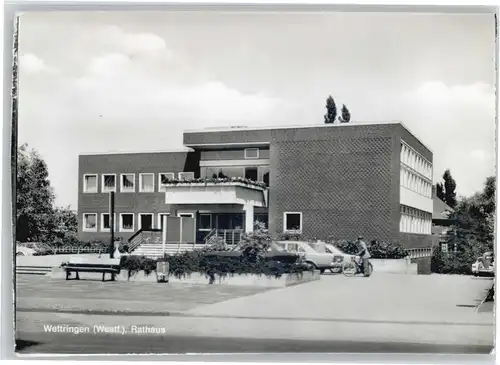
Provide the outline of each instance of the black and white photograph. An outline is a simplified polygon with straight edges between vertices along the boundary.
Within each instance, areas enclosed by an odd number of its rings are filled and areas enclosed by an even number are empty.
[[[13,44],[13,187],[15,338],[17,355],[302,353],[490,354],[494,349],[496,177],[496,28],[495,13],[423,11],[409,7],[403,11],[276,11],[270,10],[36,11],[17,14]]]

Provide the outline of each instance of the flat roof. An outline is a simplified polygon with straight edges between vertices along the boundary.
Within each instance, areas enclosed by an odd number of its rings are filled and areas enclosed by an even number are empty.
[[[321,124],[299,125],[286,125],[264,126],[238,126],[216,127],[210,127],[202,129],[189,129],[184,131],[184,133],[209,133],[228,132],[247,131],[268,130],[291,129],[318,128],[347,127],[365,126],[374,125],[392,125],[399,124],[419,142],[424,146],[432,153],[434,152],[424,143],[401,121],[386,121],[382,122],[372,121],[352,121],[348,123]]]
[[[134,151],[115,151],[93,152],[89,152],[79,153],[79,156],[100,155],[126,154],[138,154],[159,153],[165,153],[186,152],[194,152],[194,150],[190,148],[186,147],[184,148],[175,149],[157,150],[150,150],[144,151],[146,150]]]
[[[189,129],[184,131],[184,133],[195,133],[218,132],[234,131],[249,130],[266,130],[289,129],[307,128],[330,127],[347,127],[365,125],[375,125],[398,124],[403,124],[399,121],[373,122],[363,122],[351,121],[353,122],[345,123],[326,124],[324,123],[320,124],[288,125],[260,126],[232,126],[210,127],[199,129]]]

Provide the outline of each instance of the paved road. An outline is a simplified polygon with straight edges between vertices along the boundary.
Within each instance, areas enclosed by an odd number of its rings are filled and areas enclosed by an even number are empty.
[[[278,352],[313,352],[330,353],[334,352],[345,353],[436,353],[459,354],[489,354],[492,346],[474,346],[379,342],[341,341],[313,341],[290,339],[253,339],[170,336],[122,336],[118,337],[111,335],[79,335],[77,340],[65,334],[53,334],[39,333],[35,334],[21,333],[18,337],[17,346],[20,354],[35,353],[80,354],[85,353],[89,354],[108,353],[122,354],[155,353],[255,353]]]
[[[45,278],[34,284],[27,281],[20,284],[18,302],[25,307],[17,312],[17,339],[36,343],[21,350],[28,352],[77,352],[82,353],[123,352],[264,352],[289,351],[310,352],[433,352],[456,353],[489,353],[493,343],[493,314],[489,312],[476,313],[474,306],[480,302],[493,281],[468,277],[395,275],[379,273],[370,278],[348,278],[338,275],[325,275],[318,281],[282,289],[269,290],[215,286],[164,286],[144,283],[54,282]],[[43,329],[46,324],[59,324],[91,327],[97,324],[108,326],[153,326],[166,328],[163,335],[94,335],[82,334],[76,337],[68,334],[48,333]],[[142,315],[89,315],[60,312],[69,309],[75,312],[90,305],[94,308],[110,310],[115,306],[124,309],[144,311]]]

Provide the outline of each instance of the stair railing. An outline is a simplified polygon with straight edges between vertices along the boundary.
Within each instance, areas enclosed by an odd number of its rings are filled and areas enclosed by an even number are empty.
[[[209,239],[215,235],[217,235],[217,228],[216,230],[215,228],[211,230],[204,239],[204,244],[207,245],[209,240],[211,240]]]

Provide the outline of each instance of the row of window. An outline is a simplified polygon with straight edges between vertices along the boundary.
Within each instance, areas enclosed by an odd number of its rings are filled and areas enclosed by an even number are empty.
[[[423,234],[432,234],[432,214],[428,212],[422,211],[415,208],[410,207],[401,205],[400,214],[400,232],[408,233]]]
[[[269,166],[230,166],[226,167],[202,167],[200,173],[201,177],[212,178],[226,178],[243,177],[250,180],[257,181],[261,181],[269,185]]]
[[[404,205],[400,205],[400,213],[415,217],[420,218],[432,219],[432,213],[420,210],[416,208],[411,207]]]
[[[429,179],[432,179],[432,164],[424,158],[412,148],[407,145],[406,143],[402,142],[401,147],[401,153],[400,158],[402,163],[408,166],[415,171],[420,174]]]
[[[432,224],[432,215],[414,208],[402,206],[400,222],[400,231],[406,233],[427,234],[431,234]],[[101,213],[99,223],[98,220],[98,213],[83,213],[83,231],[88,232],[109,232],[111,224],[109,213]],[[161,229],[163,226],[163,217],[171,215],[168,213],[157,213],[156,224],[154,219],[155,213],[137,213],[138,220],[137,229],[151,229],[156,228]],[[301,233],[303,226],[302,212],[285,212],[283,216],[284,221],[283,224],[284,232],[290,232]],[[136,228],[135,213],[120,213],[118,221],[114,215],[114,228],[118,227],[118,232],[135,232]],[[208,231],[212,229],[212,214],[199,214],[199,231]],[[189,212],[187,213],[178,213],[177,217],[185,217],[194,218],[194,213]]]
[[[137,213],[137,227],[134,213],[120,213],[117,221],[115,213],[114,218],[114,229],[118,228],[118,232],[134,232],[141,229],[151,229],[155,228],[162,229],[163,225],[163,217],[170,216],[170,213],[160,213],[156,214],[157,218],[155,223],[154,213]],[[111,225],[109,213],[94,213],[83,213],[83,219],[82,230],[85,232],[109,232]],[[302,232],[302,212],[284,212],[284,232]],[[209,231],[213,228],[212,221],[212,215],[207,213],[201,213],[198,217],[198,227],[200,231]],[[267,214],[255,215],[255,219],[265,223],[267,226]],[[180,212],[176,215],[179,217],[185,217],[194,218],[194,213],[190,212],[184,213]]]
[[[136,173],[121,173],[119,184],[121,193],[136,193]],[[101,193],[117,192],[117,174],[109,173],[101,174]],[[139,173],[139,192],[155,192],[155,173]],[[96,193],[99,191],[98,174],[84,174],[83,189],[84,193]],[[167,182],[175,179],[177,173],[169,172],[158,173],[157,188],[159,192],[164,191]],[[180,180],[190,180],[194,179],[194,172],[179,172],[176,177]]]
[[[403,165],[402,165],[400,169],[400,185],[419,194],[423,195],[430,198],[432,197],[432,183],[425,178],[415,173],[410,169]]]
[[[117,222],[115,213],[114,218],[114,230],[118,225],[118,232],[134,232],[140,229],[150,229],[157,228],[161,229],[163,226],[163,217],[170,216],[170,213],[158,213],[157,215],[156,224],[154,219],[155,213],[141,213],[137,214],[137,226],[136,228],[135,213],[120,213]],[[101,213],[99,223],[98,221],[99,213],[83,213],[83,219],[82,230],[85,232],[109,232],[111,224],[110,219],[110,213]],[[189,212],[187,213],[178,213],[177,217],[187,217],[192,218],[194,217],[194,213]]]

